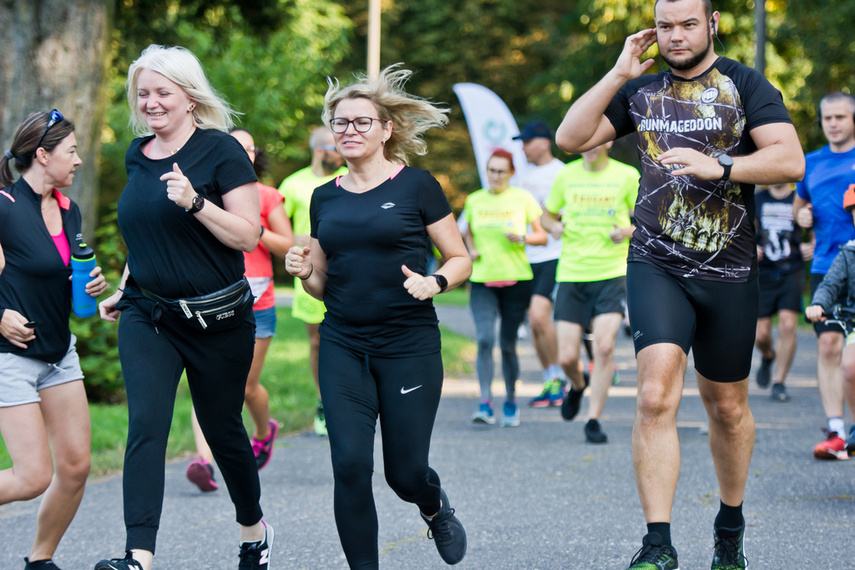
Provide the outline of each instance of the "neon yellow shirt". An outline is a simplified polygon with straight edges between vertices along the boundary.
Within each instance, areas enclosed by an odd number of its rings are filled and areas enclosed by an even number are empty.
[[[312,172],[311,167],[306,167],[292,174],[281,183],[279,191],[285,198],[284,207],[287,215],[292,221],[293,230],[295,236],[311,234],[310,207],[311,197],[315,189],[337,176],[346,174],[347,170],[344,166],[336,172],[328,176],[318,177]],[[308,323],[318,324],[323,320],[325,309],[323,302],[318,300],[306,293],[299,278],[294,277],[294,298],[292,304],[292,316]]]
[[[511,186],[499,194],[492,194],[486,189],[480,189],[467,197],[464,210],[475,247],[481,256],[473,262],[471,281],[481,283],[497,281],[524,281],[533,279],[532,270],[525,253],[524,245],[520,243],[512,243],[505,237],[504,233],[525,234],[527,224],[540,217],[542,211],[535,198],[528,191]]]
[[[562,251],[559,261],[556,278],[560,282],[587,282],[609,279],[625,275],[629,238],[618,244],[613,243],[609,236],[616,224],[621,228],[630,226],[630,213],[634,208],[638,193],[639,173],[635,168],[615,160],[610,159],[605,169],[597,172],[585,170],[582,159],[567,164],[557,175],[544,208],[555,215],[563,208],[562,221],[565,225],[562,241]]]

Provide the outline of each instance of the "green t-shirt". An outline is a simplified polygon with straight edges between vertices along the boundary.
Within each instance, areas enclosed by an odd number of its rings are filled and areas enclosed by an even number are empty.
[[[474,244],[480,255],[473,263],[471,281],[479,283],[498,281],[523,281],[532,279],[533,274],[525,253],[524,245],[520,243],[512,243],[505,237],[504,233],[524,234],[528,223],[540,217],[542,210],[533,196],[525,190],[511,186],[499,194],[492,194],[486,189],[480,189],[467,197],[464,210]]]
[[[565,228],[562,238],[562,251],[559,261],[556,279],[560,282],[587,282],[609,279],[625,275],[629,238],[615,245],[609,237],[615,226],[626,227],[630,225],[630,213],[634,208],[638,193],[639,173],[635,168],[615,160],[610,159],[606,168],[595,173],[585,169],[581,159],[568,164],[558,172],[544,207],[555,215],[563,208],[562,218]]]
[[[346,174],[347,170],[344,166],[330,176],[318,177],[311,171],[311,167],[305,167],[284,179],[278,190],[285,198],[284,208],[288,216],[292,221],[294,235],[310,235],[310,207],[311,197],[315,189],[337,176]]]

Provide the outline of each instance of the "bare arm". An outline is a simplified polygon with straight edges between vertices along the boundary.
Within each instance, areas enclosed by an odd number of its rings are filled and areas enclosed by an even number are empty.
[[[773,184],[800,181],[804,175],[805,167],[805,158],[794,127],[789,123],[772,123],[755,128],[749,132],[758,150],[749,155],[733,157],[733,165],[730,177],[732,181],[754,184]],[[693,175],[702,180],[716,180],[722,178],[724,169],[715,158],[690,148],[673,148],[660,155],[659,160],[664,165],[680,164],[684,167],[670,171],[673,176]]]
[[[285,211],[281,206],[277,206],[267,217],[269,228],[264,231],[259,240],[272,254],[280,258],[284,259],[289,250],[295,243],[292,227]]]
[[[805,228],[812,228],[813,224],[812,205],[810,202],[797,195],[794,197],[793,212],[794,218],[800,227]]]
[[[656,41],[656,29],[645,29],[627,38],[622,52],[615,65],[596,85],[574,102],[556,132],[556,144],[563,150],[569,153],[584,152],[615,138],[616,132],[604,113],[609,103],[627,81],[637,78],[654,64],[653,58],[641,62],[641,57]]]
[[[124,270],[116,291],[114,294],[99,303],[99,313],[102,319],[111,322],[115,322],[118,318],[121,312],[121,311],[115,309],[115,306],[122,297],[123,293],[129,273],[129,268],[126,262]]]
[[[296,276],[302,280],[305,291],[317,299],[323,300],[327,275],[327,263],[325,254],[319,244],[317,239],[311,238],[310,244],[303,248],[297,246],[291,247],[285,258],[286,269],[290,275]]]
[[[557,215],[547,210],[544,210],[541,219],[542,227],[556,239],[560,239],[564,231],[564,223],[558,220]]]
[[[431,240],[441,254],[443,263],[436,273],[445,277],[448,282],[447,290],[451,290],[465,281],[471,274],[472,262],[460,234],[452,213],[442,219],[427,226],[427,231]],[[402,270],[406,278],[404,286],[411,295],[417,299],[422,300],[428,299],[440,293],[441,289],[436,279],[431,276],[420,275],[410,270],[406,266],[402,266]]]
[[[5,266],[5,257],[3,252],[2,245],[0,245],[0,272],[1,274]]]

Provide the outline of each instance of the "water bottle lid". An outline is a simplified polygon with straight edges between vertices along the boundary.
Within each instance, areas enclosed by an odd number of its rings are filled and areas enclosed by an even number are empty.
[[[94,258],[94,250],[88,247],[86,243],[81,243],[77,250],[75,250],[72,256],[75,259],[83,261],[84,260],[88,260]]]

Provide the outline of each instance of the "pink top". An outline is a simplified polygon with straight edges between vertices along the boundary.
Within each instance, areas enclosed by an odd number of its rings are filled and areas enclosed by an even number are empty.
[[[70,246],[63,229],[59,235],[51,236],[58,251],[65,265],[69,264],[71,255]]]

